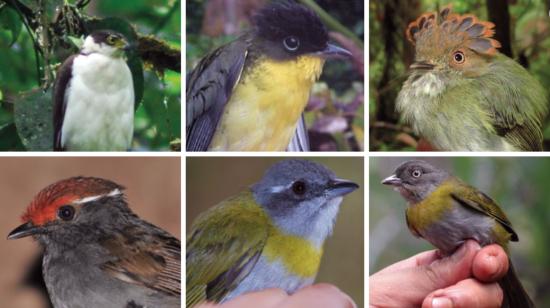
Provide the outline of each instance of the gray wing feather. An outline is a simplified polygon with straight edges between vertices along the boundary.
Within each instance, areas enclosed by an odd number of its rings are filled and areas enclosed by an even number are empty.
[[[186,100],[187,139],[186,144],[187,151],[207,151],[226,104],[230,98],[232,92],[239,79],[243,69],[247,54],[247,42],[244,40],[237,40],[215,50],[203,58],[194,70],[189,73],[187,77]]]

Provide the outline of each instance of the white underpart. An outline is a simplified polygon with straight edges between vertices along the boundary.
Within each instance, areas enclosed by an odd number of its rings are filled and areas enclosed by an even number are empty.
[[[93,51],[88,55],[81,54],[75,58],[72,67],[72,77],[66,89],[65,96],[67,103],[62,129],[61,145],[68,150],[77,151],[124,151],[130,147],[133,134],[134,108],[134,93],[132,76],[128,66],[122,57],[110,57],[112,47],[105,47],[105,51],[100,47],[96,47],[97,51],[90,47],[87,39],[82,53]]]
[[[106,194],[103,194],[91,196],[86,197],[79,200],[74,201],[74,203],[79,204],[81,204],[89,202],[96,200],[100,198],[109,196],[110,197],[114,196],[119,195],[122,193],[119,189],[115,189],[110,192]]]
[[[415,89],[415,96],[420,96],[425,95],[431,97],[435,97],[439,95],[445,88],[443,81],[434,74],[430,72],[428,72],[421,77],[412,84],[413,89]]]

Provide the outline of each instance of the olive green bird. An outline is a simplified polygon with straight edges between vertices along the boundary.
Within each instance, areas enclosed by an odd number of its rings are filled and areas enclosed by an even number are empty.
[[[382,184],[391,185],[403,196],[408,203],[406,211],[406,219],[409,230],[417,237],[424,238],[445,254],[449,255],[453,252],[468,239],[474,239],[482,246],[497,243],[509,254],[508,241],[518,241],[518,237],[507,217],[495,201],[482,192],[446,172],[423,161],[408,161],[398,166],[394,174],[383,180]],[[518,278],[511,262],[507,273],[499,282],[504,294],[503,307],[520,308],[535,307]]]
[[[405,122],[411,124],[415,132],[425,138],[437,149],[455,151],[542,151],[542,127],[548,111],[548,102],[547,93],[540,83],[515,61],[498,52],[501,43],[491,37],[494,35],[494,24],[478,20],[474,15],[460,15],[452,13],[449,6],[438,13],[432,12],[423,14],[408,26],[406,33],[408,39],[415,47],[415,61],[410,67],[410,73],[397,98],[396,107]]]
[[[188,308],[206,300],[217,303],[227,301],[244,293],[271,288],[280,288],[291,294],[301,288],[312,284],[319,268],[325,239],[330,235],[344,195],[357,189],[358,185],[350,181],[339,179],[330,170],[319,164],[304,160],[284,160],[271,167],[260,181],[238,194],[222,202],[200,215],[194,222],[187,239],[186,270],[186,301]]]

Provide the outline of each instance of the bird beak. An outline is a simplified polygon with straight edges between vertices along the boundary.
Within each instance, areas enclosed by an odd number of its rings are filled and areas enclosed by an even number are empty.
[[[8,240],[17,239],[29,236],[34,235],[40,232],[41,228],[34,226],[32,222],[29,221],[21,225],[10,232],[7,238]]]
[[[382,180],[382,182],[381,183],[385,185],[397,186],[401,186],[402,184],[402,180],[398,177],[396,175],[392,175]]]
[[[330,197],[333,198],[343,196],[359,188],[359,185],[353,182],[347,180],[341,179],[334,179],[329,182],[328,186],[327,191]]]
[[[349,51],[345,49],[332,44],[327,44],[327,47],[323,50],[316,53],[318,55],[324,58],[342,58],[351,57],[352,55]]]
[[[410,65],[410,69],[417,70],[433,70],[435,67],[436,66],[425,61],[417,61],[419,62],[414,62],[414,63]]]

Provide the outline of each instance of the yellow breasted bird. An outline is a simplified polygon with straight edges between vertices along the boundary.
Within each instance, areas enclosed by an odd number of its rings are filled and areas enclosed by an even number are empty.
[[[301,115],[307,103],[312,85],[319,78],[326,58],[338,56],[350,56],[349,51],[328,43],[328,32],[317,15],[312,10],[293,1],[277,1],[260,10],[252,18],[253,28],[234,41],[223,46],[206,55],[188,75],[186,88],[187,138],[186,147],[188,151],[281,151],[288,147],[294,134],[293,144],[298,144],[293,150],[308,150],[307,134]]]
[[[343,196],[358,188],[357,184],[346,180],[338,179],[330,170],[319,164],[304,160],[286,160],[277,163],[271,167],[260,181],[244,191],[222,202],[200,215],[194,222],[187,238],[186,261],[186,299],[187,307],[191,307],[203,301],[224,302],[244,293],[271,288],[280,288],[290,293],[313,283],[319,267],[323,251],[323,243],[331,233]]]
[[[407,161],[399,166],[394,174],[383,180],[381,184],[392,185],[405,198],[408,203],[406,214],[408,228],[415,236],[424,238],[445,254],[450,254],[468,239],[474,239],[482,246],[495,243],[503,247],[508,254],[508,241],[518,241],[518,237],[507,217],[495,201],[482,192],[448,173],[433,166],[423,161]],[[503,307],[522,308],[534,307],[533,303],[520,282],[510,261],[509,271],[499,282],[504,294]]]

